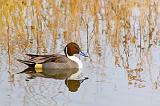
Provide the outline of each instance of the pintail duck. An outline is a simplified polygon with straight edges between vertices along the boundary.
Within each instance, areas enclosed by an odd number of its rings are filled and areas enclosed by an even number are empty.
[[[18,61],[27,65],[30,67],[37,69],[42,69],[46,70],[59,69],[59,70],[64,69],[82,68],[82,64],[81,60],[77,57],[76,58],[75,54],[79,54],[85,57],[87,57],[87,55],[82,52],[80,48],[76,43],[72,42],[68,44],[67,44],[65,48],[64,47],[64,51],[65,55],[60,54],[44,55],[39,55],[29,54],[25,54],[27,55],[31,58],[27,60],[22,60],[18,59]]]

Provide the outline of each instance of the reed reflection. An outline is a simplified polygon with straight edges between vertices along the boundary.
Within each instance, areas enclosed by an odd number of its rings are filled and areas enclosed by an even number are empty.
[[[145,81],[143,79],[141,73],[142,75],[143,69],[144,68],[137,68],[135,69],[129,69],[127,70],[128,78],[128,83],[129,85],[133,85],[135,87],[141,88],[145,87],[144,83]]]

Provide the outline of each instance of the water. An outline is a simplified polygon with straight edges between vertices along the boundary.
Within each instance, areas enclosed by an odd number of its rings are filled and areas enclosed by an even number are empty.
[[[70,90],[67,86],[65,77],[61,78],[53,76],[47,77],[43,75],[37,74],[30,74],[22,73],[18,74],[16,73],[24,71],[27,67],[21,63],[17,62],[15,57],[19,57],[18,55],[14,56],[12,54],[10,58],[12,63],[8,64],[8,54],[5,52],[1,54],[0,58],[1,62],[0,73],[0,92],[1,90],[0,102],[2,106],[45,106],[49,105],[54,106],[98,106],[96,105],[103,106],[115,106],[119,105],[126,106],[130,105],[131,106],[159,106],[159,102],[160,98],[159,93],[159,69],[158,71],[159,63],[159,47],[155,46],[151,52],[150,59],[152,56],[152,64],[142,65],[141,68],[134,68],[126,69],[115,64],[113,60],[114,60],[112,55],[106,52],[106,58],[111,59],[106,61],[103,65],[104,60],[97,59],[97,63],[93,60],[99,57],[95,57],[91,56],[87,58],[80,57],[83,62],[84,66],[81,70],[81,76],[79,80],[75,81],[69,81],[73,83],[72,84]],[[135,67],[134,65],[137,61],[136,56],[135,58],[131,58],[130,62],[130,66]],[[81,84],[80,81],[84,78],[87,78]],[[151,70],[147,70],[147,67],[151,67]],[[33,75],[33,77],[30,76]]]

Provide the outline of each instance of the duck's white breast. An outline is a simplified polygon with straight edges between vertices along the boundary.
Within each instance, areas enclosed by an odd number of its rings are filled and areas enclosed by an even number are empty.
[[[78,57],[74,56],[68,56],[68,58],[77,63],[80,69],[81,67],[82,69],[83,65],[81,61]]]

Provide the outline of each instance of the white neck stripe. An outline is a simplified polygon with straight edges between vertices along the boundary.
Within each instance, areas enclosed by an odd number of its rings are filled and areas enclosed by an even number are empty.
[[[78,64],[79,68],[83,68],[81,67],[83,66],[81,60],[75,56],[67,56],[67,57]]]
[[[83,66],[81,60],[75,56],[69,56],[67,52],[67,46],[65,51],[66,53],[66,55],[67,57],[78,64],[79,68],[83,68],[81,67]]]

